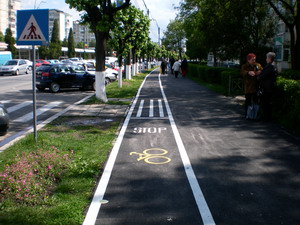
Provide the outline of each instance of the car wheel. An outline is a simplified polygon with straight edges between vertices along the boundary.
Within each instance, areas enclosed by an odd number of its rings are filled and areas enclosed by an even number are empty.
[[[50,87],[50,91],[54,93],[55,93],[59,92],[60,88],[60,85],[58,83],[52,82],[54,83],[51,83]]]
[[[25,73],[28,74],[29,74],[29,70],[30,69],[26,68]]]
[[[110,79],[106,77],[105,80],[105,85],[107,85],[112,81]]]
[[[18,76],[19,74],[19,70],[16,70],[15,75]]]

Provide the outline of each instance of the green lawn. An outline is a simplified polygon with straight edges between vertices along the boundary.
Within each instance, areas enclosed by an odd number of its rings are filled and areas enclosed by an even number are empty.
[[[11,165],[18,154],[33,152],[42,149],[51,151],[53,145],[62,152],[70,154],[72,161],[66,172],[62,176],[53,189],[51,197],[39,205],[27,205],[23,203],[18,203],[9,199],[0,202],[0,224],[3,225],[47,225],[51,224],[70,225],[78,225],[82,223],[84,219],[84,213],[91,200],[93,190],[106,162],[109,153],[112,148],[120,124],[123,118],[118,118],[111,122],[108,122],[97,118],[97,123],[91,126],[76,122],[77,117],[61,117],[56,120],[38,132],[38,144],[34,143],[33,134],[29,135],[15,144],[11,147],[0,154],[0,173],[4,170],[6,165]],[[124,80],[122,89],[118,89],[117,81],[107,86],[107,98],[132,99],[135,95],[142,82],[149,71],[145,73],[137,75],[131,80]],[[89,104],[104,104],[93,98],[90,99]],[[82,117],[82,120],[96,119],[90,117]],[[112,104],[124,104],[124,101],[117,101]],[[125,105],[130,103],[125,101]]]

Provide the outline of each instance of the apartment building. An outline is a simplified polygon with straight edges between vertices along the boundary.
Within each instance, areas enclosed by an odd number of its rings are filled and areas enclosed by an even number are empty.
[[[11,28],[13,34],[16,38],[16,10],[20,10],[21,8],[21,1],[19,0],[1,0],[0,3],[0,30],[4,35],[7,28]]]
[[[89,27],[87,25],[83,25],[78,22],[80,21],[74,21],[73,24],[73,30],[74,42],[77,43],[82,42],[88,45],[92,42],[95,42],[95,37],[94,33],[90,31]]]
[[[59,37],[61,41],[68,37],[69,31],[73,24],[72,23],[72,17],[71,15],[60,10],[54,9],[50,9],[49,12],[49,40],[51,40],[52,30],[53,32],[54,21],[56,20],[58,21],[59,31]]]

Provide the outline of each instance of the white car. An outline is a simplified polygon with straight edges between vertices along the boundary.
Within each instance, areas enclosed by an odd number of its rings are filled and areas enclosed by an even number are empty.
[[[5,64],[0,67],[0,74],[1,76],[5,74],[17,75],[26,73],[27,74],[28,74],[30,70],[28,66],[28,65],[25,60],[21,59],[11,59],[13,60],[8,60]]]
[[[106,85],[111,82],[117,80],[118,76],[118,72],[117,71],[110,68],[106,68],[105,73],[105,79]],[[88,63],[84,65],[86,66],[84,67],[86,67],[88,72],[92,74],[95,74],[96,69],[95,68],[93,64]]]

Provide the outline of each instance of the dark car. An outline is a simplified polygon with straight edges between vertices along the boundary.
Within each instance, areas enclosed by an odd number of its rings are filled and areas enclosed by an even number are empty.
[[[42,64],[36,71],[36,88],[41,91],[46,90],[44,89],[49,88],[51,92],[57,93],[63,88],[71,88],[90,89],[95,90],[95,75],[87,72],[83,67],[79,65],[65,64]]]
[[[7,131],[9,127],[9,118],[8,113],[5,107],[3,106],[5,105],[0,104],[0,135],[2,135],[6,134]]]

